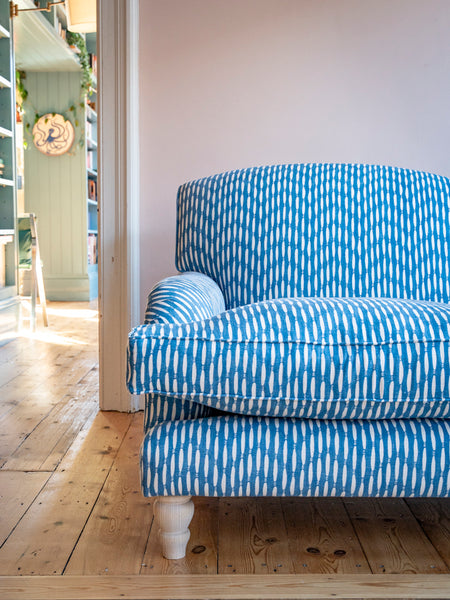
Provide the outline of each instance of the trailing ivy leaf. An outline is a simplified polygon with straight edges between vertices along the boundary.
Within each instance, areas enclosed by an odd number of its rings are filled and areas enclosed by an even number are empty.
[[[79,122],[76,118],[75,122],[75,126],[77,126],[78,128]]]
[[[92,72],[90,66],[89,58],[84,37],[78,33],[67,31],[66,38],[66,42],[70,45],[75,46],[79,51],[77,57],[82,68],[81,83],[81,87],[85,93],[89,93],[92,85]]]
[[[28,92],[25,88],[23,81],[26,77],[26,73],[21,70],[16,70],[16,86],[18,93],[18,102],[19,106],[23,109],[23,104],[28,96]]]
[[[69,109],[70,111],[74,111],[75,110],[75,106],[73,105],[71,105]]]

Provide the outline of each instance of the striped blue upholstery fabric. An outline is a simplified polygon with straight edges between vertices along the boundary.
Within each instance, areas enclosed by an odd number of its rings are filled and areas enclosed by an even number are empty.
[[[148,297],[144,323],[180,323],[196,321],[213,316],[225,310],[224,299],[219,287],[207,276],[197,273],[186,273],[179,276],[168,277],[157,284],[151,291]],[[157,423],[169,420],[179,420],[204,417],[214,413],[209,407],[191,400],[175,396],[168,398],[157,393],[146,394],[145,401],[145,409],[144,430],[146,431]]]
[[[346,297],[364,296],[406,298],[448,302],[450,297],[450,265],[448,240],[450,235],[450,182],[447,178],[411,170],[381,166],[334,164],[292,164],[237,170],[181,185],[178,195],[177,267],[179,271],[197,271],[210,276],[223,291],[227,309],[271,298],[305,296]]]
[[[144,422],[144,431],[147,431],[157,424],[165,421],[169,421],[193,419],[209,416],[216,412],[206,405],[189,400],[184,400],[178,397],[169,398],[158,394],[153,393],[145,395]]]
[[[157,284],[151,291],[148,297],[144,323],[181,323],[202,320],[225,311],[225,306],[222,292],[215,282],[205,275],[198,273],[186,273],[179,276],[168,277]]]
[[[230,310],[205,320],[181,324],[155,324],[141,326],[133,331],[130,341],[130,389],[136,393],[149,392],[196,402],[228,412],[252,415],[336,419],[360,418],[365,419],[444,417],[450,416],[450,304],[421,301],[363,298],[289,298],[256,303]]]
[[[330,421],[230,416],[160,424],[148,433],[142,446],[141,457],[142,488],[145,495],[248,496],[427,496],[450,497],[450,420],[390,420],[378,421],[342,420]]]
[[[254,496],[262,495],[347,496],[450,496],[450,179],[422,172],[382,166],[331,164],[291,164],[234,171],[187,183],[178,192],[176,265],[182,274],[162,281],[150,293],[145,323],[129,335],[127,386],[132,393],[146,394],[145,437],[141,453],[142,487],[145,495],[179,495]]]

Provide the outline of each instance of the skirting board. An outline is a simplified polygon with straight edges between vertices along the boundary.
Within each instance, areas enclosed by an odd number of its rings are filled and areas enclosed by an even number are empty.
[[[54,277],[49,278],[45,278],[45,288],[47,299],[51,301],[90,301],[90,284],[88,275],[76,277],[63,277],[58,278]]]
[[[54,301],[89,301],[92,297],[90,297],[90,279],[88,274],[82,275],[67,276],[63,275],[59,276],[55,275],[50,276],[46,276],[44,271],[44,285],[47,300]],[[22,294],[28,297],[31,293],[31,271],[24,271],[22,274]]]
[[[4,600],[63,600],[169,600],[227,600],[238,599],[243,600],[296,599],[323,600],[344,598],[389,599],[411,598],[418,599],[450,599],[450,575],[285,575],[166,575],[144,576],[6,576],[0,577],[0,597]]]

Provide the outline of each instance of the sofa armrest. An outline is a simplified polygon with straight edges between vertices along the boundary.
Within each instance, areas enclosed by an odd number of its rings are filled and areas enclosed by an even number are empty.
[[[189,272],[183,274],[166,278],[157,284],[151,291],[148,298],[144,324],[135,328],[130,332],[127,354],[127,385],[130,392],[134,394],[141,394],[147,392],[140,382],[140,374],[136,370],[137,362],[141,365],[147,362],[143,357],[146,351],[147,343],[145,339],[148,335],[151,339],[153,329],[159,330],[160,327],[195,322],[202,322],[225,311],[225,304],[223,295],[217,284],[209,277],[199,273]]]
[[[145,316],[144,324],[161,323],[182,323],[203,320],[225,311],[225,303],[223,295],[218,285],[209,277],[199,273],[189,272],[180,275],[169,277],[156,284],[149,294]]]

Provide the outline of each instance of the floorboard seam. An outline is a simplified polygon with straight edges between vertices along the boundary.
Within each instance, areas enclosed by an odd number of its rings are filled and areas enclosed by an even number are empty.
[[[38,497],[42,492],[45,487],[48,483],[54,472],[47,472],[49,475],[30,503],[27,508],[19,519],[14,526],[5,539],[0,545],[0,550],[4,546],[13,533],[36,501]],[[24,471],[27,472],[37,472],[35,471]],[[8,470],[4,470],[3,472],[8,472]],[[15,471],[18,472],[25,472],[23,471]],[[42,473],[46,473],[45,471]]]
[[[408,499],[404,499],[405,503],[413,516],[417,522],[424,535],[441,558],[443,562],[447,567],[448,569],[449,574],[450,572],[450,564],[448,561],[435,545],[425,529],[422,526],[421,521],[417,518],[415,513],[413,509],[409,504]]]
[[[357,539],[361,548],[363,554],[367,563],[372,574],[374,574],[374,572],[371,565],[365,549],[363,544],[360,540],[356,530],[352,519],[345,503],[341,500],[344,510],[347,515],[348,519],[350,523],[356,539]]]
[[[102,492],[115,463],[118,455],[127,435],[132,423],[132,419],[131,418],[129,424],[125,431],[120,444],[117,449],[116,454],[106,474],[95,500],[92,504],[91,510],[90,510],[85,522],[76,540],[67,560],[62,570],[61,575],[64,575],[65,572],[73,555],[78,544],[85,530],[91,516]]]

